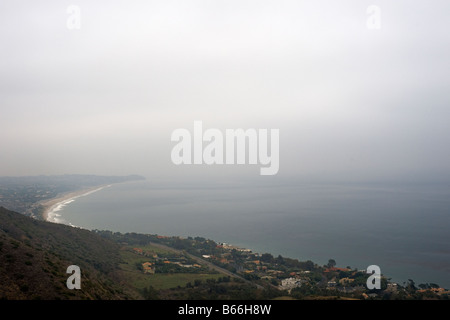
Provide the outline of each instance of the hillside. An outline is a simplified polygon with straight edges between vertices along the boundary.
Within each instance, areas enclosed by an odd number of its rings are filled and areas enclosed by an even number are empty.
[[[0,207],[0,299],[17,300],[81,300],[85,299],[102,300],[176,299],[191,298],[206,299],[214,297],[226,299],[235,298],[255,297],[255,286],[231,279],[223,273],[219,273],[204,262],[196,267],[187,267],[182,265],[199,263],[180,251],[167,247],[163,249],[150,244],[149,240],[157,240],[157,236],[136,234],[116,234],[109,231],[91,231],[39,220]],[[142,263],[150,259],[137,253],[132,249],[137,245],[158,254],[157,273],[153,275],[143,272]],[[69,276],[66,272],[69,265],[78,265],[81,270],[81,290],[69,290],[65,284]],[[220,295],[211,295],[212,289],[220,291]]]
[[[389,282],[386,277],[381,277],[381,289],[371,290],[365,286],[368,276],[364,269],[334,268],[335,261],[330,258],[329,265],[319,266],[310,261],[300,261],[281,256],[275,257],[268,253],[258,254],[246,249],[218,243],[201,237],[185,238],[133,233],[124,234],[105,230],[90,231],[35,219],[0,207],[0,299],[17,300],[119,300],[156,299],[171,300],[188,299],[205,300],[212,299],[225,300],[289,298],[304,299],[402,299],[428,300],[449,299],[449,291],[434,284],[419,284],[418,289],[412,280],[404,286]],[[65,283],[70,275],[66,273],[67,266],[76,265],[81,268],[81,290],[69,290]]]
[[[0,299],[122,299],[135,298],[132,291],[128,292],[117,271],[117,267],[120,261],[119,248],[117,244],[89,231],[58,224],[36,220],[0,207]],[[71,265],[78,265],[81,269],[81,290],[69,290],[66,286],[67,278],[71,275],[66,273],[67,267]]]

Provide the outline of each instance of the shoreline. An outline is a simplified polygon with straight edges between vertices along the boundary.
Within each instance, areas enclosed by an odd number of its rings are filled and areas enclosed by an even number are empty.
[[[108,185],[103,185],[81,189],[79,190],[67,192],[50,199],[43,201],[39,203],[44,209],[42,214],[42,218],[46,221],[51,222],[58,223],[52,213],[56,209],[74,201],[77,198],[88,195],[95,192],[99,191],[107,187],[109,187],[113,184],[106,184]]]

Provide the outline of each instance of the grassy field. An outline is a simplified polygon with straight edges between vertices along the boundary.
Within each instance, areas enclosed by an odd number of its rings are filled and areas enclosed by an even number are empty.
[[[176,254],[172,251],[163,249],[159,247],[150,245],[145,245],[147,246],[140,246],[136,247],[139,248],[143,250],[144,251],[146,251],[158,254],[159,255],[174,255]]]
[[[139,290],[151,286],[157,290],[164,289],[175,288],[179,286],[184,287],[187,283],[191,282],[192,284],[197,280],[205,281],[207,279],[217,279],[224,276],[222,274],[214,272],[208,273],[164,273],[146,274],[137,268],[137,265],[150,260],[150,258],[137,254],[131,251],[132,248],[122,248],[121,252],[121,256],[124,262],[120,266],[121,269],[128,282],[134,287]],[[170,256],[175,257],[179,255],[170,251],[148,245],[144,247],[138,247],[145,251],[158,254],[158,256]]]
[[[200,280],[213,279],[211,278],[217,279],[223,275],[217,274],[202,274],[180,273],[177,274],[156,274],[152,275],[148,274],[142,274],[142,276],[132,276],[132,285],[136,288],[140,290],[147,287],[151,286],[157,290],[162,289],[167,289],[186,286],[186,284],[190,282],[192,284],[196,280]]]

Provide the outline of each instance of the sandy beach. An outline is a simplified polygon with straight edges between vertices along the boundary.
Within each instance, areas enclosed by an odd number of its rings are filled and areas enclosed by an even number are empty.
[[[52,222],[58,222],[56,218],[56,213],[59,209],[73,201],[77,198],[88,195],[95,192],[110,186],[110,184],[107,185],[97,186],[79,190],[66,193],[57,196],[57,197],[39,202],[44,208],[43,216],[44,220]]]

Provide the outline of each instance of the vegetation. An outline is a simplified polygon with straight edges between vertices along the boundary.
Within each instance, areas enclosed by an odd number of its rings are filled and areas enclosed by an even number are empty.
[[[0,299],[219,299],[403,299],[449,299],[449,292],[432,283],[416,285],[412,279],[403,285],[392,283],[383,276],[380,290],[370,290],[366,289],[367,273],[349,268],[335,268],[336,262],[332,258],[326,266],[320,266],[310,261],[301,261],[268,253],[260,254],[200,237],[187,238],[131,233],[122,234],[109,231],[90,231],[63,225],[40,221],[0,207]],[[66,272],[69,265],[78,265],[81,270],[81,290],[71,290],[66,287],[66,281],[69,276]]]
[[[251,291],[254,298],[266,299],[291,297],[297,299],[445,299],[449,299],[449,292],[441,288],[436,284],[421,284],[418,289],[412,280],[403,286],[391,282],[385,277],[381,277],[381,290],[370,290],[365,286],[369,275],[364,271],[348,268],[336,268],[336,261],[331,258],[325,266],[320,266],[310,261],[302,261],[280,256],[275,257],[269,253],[257,254],[248,250],[218,243],[201,237],[187,238],[131,233],[125,234],[99,230],[95,231],[107,239],[133,246],[140,246],[144,251],[149,248],[161,248],[154,245],[163,245],[177,250],[185,256],[189,254],[203,259],[234,274],[230,279],[233,285],[208,280],[204,282],[190,282],[186,284],[180,284],[169,289],[158,287],[154,285],[147,287],[152,297],[157,296],[164,299],[191,298],[201,299],[205,296],[209,299],[221,299],[225,297],[233,299],[240,299]],[[180,269],[168,269],[163,269],[162,274],[176,274]],[[235,291],[236,285],[241,286],[242,293]],[[172,251],[172,257],[177,258]]]
[[[124,299],[136,297],[119,284],[116,266],[120,260],[119,247],[116,243],[107,240],[89,231],[32,219],[21,214],[15,213],[0,206],[0,299]],[[67,290],[66,281],[70,275],[66,273],[67,267],[71,265],[79,265],[82,271],[82,290]]]

